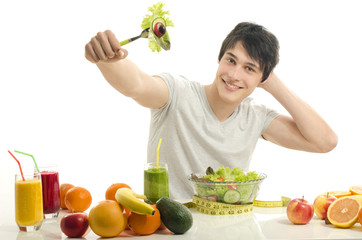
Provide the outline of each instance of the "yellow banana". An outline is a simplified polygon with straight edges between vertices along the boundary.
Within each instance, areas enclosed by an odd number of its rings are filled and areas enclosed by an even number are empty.
[[[149,215],[153,215],[155,212],[155,210],[151,205],[144,202],[138,199],[139,198],[146,200],[148,198],[144,195],[138,194],[133,191],[133,190],[126,188],[122,188],[118,189],[115,195],[116,201],[124,207],[128,209],[132,212],[145,215],[145,214]]]

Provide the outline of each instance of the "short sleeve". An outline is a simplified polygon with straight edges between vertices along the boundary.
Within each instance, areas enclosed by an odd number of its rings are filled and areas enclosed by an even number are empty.
[[[171,74],[167,73],[162,73],[158,75],[156,76],[158,76],[165,82],[168,88],[169,92],[169,97],[167,103],[159,109],[157,110],[161,110],[164,109],[169,108],[170,105],[175,94],[175,79]]]
[[[265,114],[264,121],[264,125],[262,129],[262,134],[264,133],[270,124],[276,117],[280,115],[278,112],[272,109],[265,106],[264,107]]]

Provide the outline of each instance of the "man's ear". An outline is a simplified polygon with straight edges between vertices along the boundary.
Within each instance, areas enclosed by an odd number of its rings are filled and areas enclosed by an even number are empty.
[[[266,82],[271,74],[270,72],[269,74],[265,79],[264,77],[264,73],[262,76],[261,82],[259,83],[263,83]],[[263,78],[264,78],[264,79],[263,80]]]
[[[264,84],[267,80],[269,78],[264,78],[264,75],[262,75],[260,81],[259,85],[260,85]]]

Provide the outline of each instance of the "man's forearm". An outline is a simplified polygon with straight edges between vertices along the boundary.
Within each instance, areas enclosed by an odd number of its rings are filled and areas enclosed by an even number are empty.
[[[97,63],[97,67],[99,68],[102,73],[104,77],[109,83],[112,86],[118,91],[125,95],[125,96],[132,97],[137,90],[140,89],[142,78],[142,73],[136,65],[132,62],[126,59],[110,63],[101,62]]]
[[[315,145],[320,147],[321,149],[328,148],[331,146],[336,144],[337,138],[336,134],[318,113],[309,105],[300,98],[293,92],[274,74],[265,84],[266,85],[262,87],[273,96],[289,113],[294,120],[297,127],[300,132],[307,141]]]

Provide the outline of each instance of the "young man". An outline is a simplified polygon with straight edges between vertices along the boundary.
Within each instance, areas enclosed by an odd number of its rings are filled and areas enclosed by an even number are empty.
[[[252,155],[257,142],[261,137],[266,140],[285,147],[298,150],[321,153],[330,151],[337,145],[337,136],[324,120],[307,104],[286,87],[282,81],[272,72],[279,59],[279,44],[275,36],[263,27],[252,23],[243,22],[238,24],[229,34],[223,42],[218,59],[219,64],[214,81],[210,85],[203,86],[197,82],[188,80],[183,77],[164,73],[157,76],[151,76],[143,72],[133,63],[126,59],[128,52],[120,47],[115,35],[109,30],[97,34],[85,47],[85,56],[91,62],[96,64],[108,82],[117,90],[126,96],[131,97],[141,105],[151,109],[151,121],[148,148],[148,162],[154,162],[158,141],[163,138],[161,151],[162,161],[167,162],[170,176],[170,197],[177,199],[189,199],[194,194],[186,176],[192,173],[202,173],[209,165],[216,169],[222,165],[248,169]],[[259,86],[269,93],[289,112],[290,116],[281,115],[263,105],[256,104],[248,96]]]

